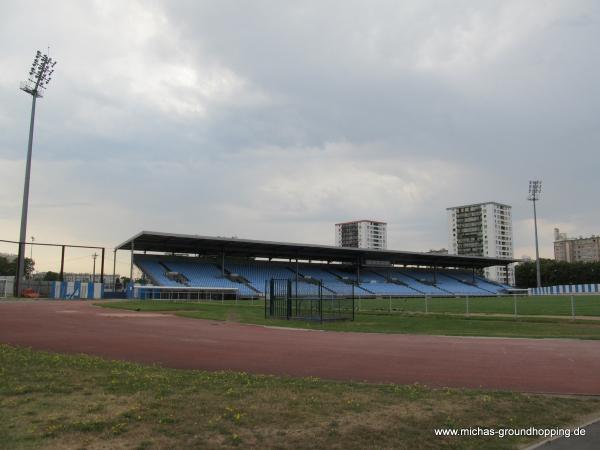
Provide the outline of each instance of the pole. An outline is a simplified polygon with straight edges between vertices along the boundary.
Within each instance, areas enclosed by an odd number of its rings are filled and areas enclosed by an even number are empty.
[[[355,307],[354,303],[355,299],[355,287],[353,283],[352,288],[352,321],[356,320],[355,319]]]
[[[25,267],[24,263],[25,253],[26,229],[27,227],[28,205],[31,167],[33,137],[34,129],[35,111],[37,95],[37,91],[32,94],[32,101],[28,147],[25,176],[20,231],[19,246],[17,270],[15,281],[15,292],[18,297],[20,295],[21,287],[21,280],[25,273]]]
[[[131,251],[130,270],[130,283],[133,283],[133,268],[134,250],[134,240],[132,240],[131,243]]]
[[[101,255],[101,270],[100,279],[100,283],[104,284],[104,268],[105,252],[105,248],[102,248]]]
[[[537,223],[536,200],[534,196],[533,200],[534,222],[535,236],[536,258],[536,269],[537,283],[537,287],[540,288],[541,286],[541,273],[539,253],[538,236]]]
[[[92,255],[93,261],[93,266],[92,283],[96,282],[95,281],[95,271],[96,263],[97,253],[95,253]]]
[[[115,248],[113,252],[114,253],[113,262],[113,292],[116,292],[116,253],[117,249]]]
[[[65,249],[65,245],[62,245],[61,254],[61,262],[60,275],[59,277],[61,282],[64,281],[64,267]]]
[[[298,297],[298,290],[299,272],[299,266],[298,257],[296,256],[295,275],[295,292],[296,300]]]
[[[573,320],[575,317],[575,312],[574,301],[574,297],[572,294],[570,299],[571,301],[571,313]]]

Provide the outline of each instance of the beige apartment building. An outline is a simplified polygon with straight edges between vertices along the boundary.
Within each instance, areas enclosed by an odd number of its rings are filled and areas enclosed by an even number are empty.
[[[568,238],[566,233],[560,233],[560,229],[554,228],[554,256],[556,261],[575,262],[596,262],[600,261],[600,236],[593,235],[589,237]]]

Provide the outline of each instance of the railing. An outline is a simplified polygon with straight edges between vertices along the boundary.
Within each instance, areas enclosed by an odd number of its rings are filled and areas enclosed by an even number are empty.
[[[356,296],[356,306],[357,312],[368,314],[441,314],[507,316],[561,316],[574,318],[580,316],[600,316],[600,295],[556,295],[543,297],[513,294],[481,297],[475,296],[438,297],[425,296],[417,297],[409,297],[381,296],[377,298],[361,296]]]
[[[226,300],[236,300],[239,298],[237,289],[233,288],[177,288],[149,286],[135,286],[133,298],[144,300],[186,301],[213,300],[220,300],[223,302]]]

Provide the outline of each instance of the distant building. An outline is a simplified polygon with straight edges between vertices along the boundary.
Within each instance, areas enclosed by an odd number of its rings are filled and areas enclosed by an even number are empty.
[[[511,210],[511,206],[494,202],[488,202],[447,208],[448,217],[449,249],[449,254],[509,258],[513,258],[513,234]],[[503,283],[507,282],[507,268],[503,266],[495,266],[484,269],[484,275],[488,279]],[[508,266],[508,280],[510,284],[514,285],[514,267]]]
[[[590,237],[569,238],[566,233],[560,233],[559,228],[554,228],[554,256],[556,261],[575,262],[600,262],[600,236],[593,235]]]
[[[340,247],[347,247],[373,249],[383,250],[387,248],[387,223],[378,221],[368,220],[360,220],[335,224],[336,241],[336,245]]]

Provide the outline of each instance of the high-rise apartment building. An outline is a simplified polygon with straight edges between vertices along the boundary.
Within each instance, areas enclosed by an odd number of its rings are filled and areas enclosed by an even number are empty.
[[[590,237],[568,238],[566,233],[560,233],[560,229],[554,228],[554,252],[555,260],[569,262],[596,262],[600,261],[600,236],[593,235]]]
[[[513,258],[513,234],[511,210],[511,206],[493,202],[488,202],[447,208],[449,236],[449,254],[494,257]],[[507,268],[503,266],[495,266],[484,269],[484,275],[488,279],[503,283],[507,283]],[[514,267],[508,266],[508,282],[514,285]]]
[[[387,223],[378,221],[368,220],[360,220],[335,224],[336,245],[340,247],[348,247],[374,249],[378,249],[382,250],[387,248]]]

